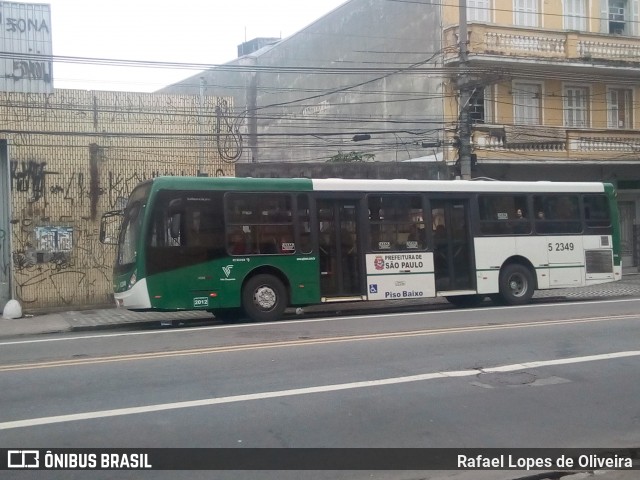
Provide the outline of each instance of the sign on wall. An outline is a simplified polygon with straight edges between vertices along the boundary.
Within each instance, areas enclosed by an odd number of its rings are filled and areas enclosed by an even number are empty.
[[[0,2],[0,90],[10,92],[41,93],[53,93],[51,21],[50,4],[33,4],[6,2]]]

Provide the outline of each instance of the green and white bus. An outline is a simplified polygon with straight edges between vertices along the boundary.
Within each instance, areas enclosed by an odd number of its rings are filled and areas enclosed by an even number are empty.
[[[220,178],[162,177],[141,183],[133,191],[124,210],[103,215],[102,240],[109,217],[122,215],[114,273],[114,292],[117,305],[132,310],[206,310],[223,319],[245,315],[256,321],[278,320],[287,308],[329,302],[366,301],[444,297],[456,306],[473,306],[487,297],[511,306],[528,302],[536,289],[579,287],[621,279],[619,220],[614,187],[607,183],[464,181]]]

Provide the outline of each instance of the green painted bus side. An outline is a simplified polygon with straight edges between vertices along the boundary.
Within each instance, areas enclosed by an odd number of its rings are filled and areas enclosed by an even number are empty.
[[[274,255],[266,257],[253,256],[239,257],[228,257],[147,277],[147,286],[152,308],[161,310],[210,309],[240,307],[242,287],[247,278],[258,273],[269,273],[281,279],[290,292],[289,304],[294,305],[306,305],[320,302],[320,290],[318,280],[318,261],[316,255]]]
[[[145,268],[147,257],[145,245],[146,235],[150,228],[151,216],[146,213],[153,211],[158,192],[165,190],[188,191],[197,191],[290,192],[312,192],[312,181],[307,179],[262,179],[222,177],[213,179],[202,177],[158,177],[152,181],[149,196],[140,214],[144,220],[141,226],[142,235],[138,239],[137,258],[135,271],[114,275],[114,290],[117,294],[130,288],[132,272],[137,279],[145,278],[152,309],[169,311],[176,310],[231,308],[241,307],[242,285],[249,276],[259,273],[270,273],[279,277],[290,291],[290,305],[301,305],[320,302],[320,291],[318,279],[318,260],[316,255],[283,255],[228,257],[212,260],[154,275],[147,275]]]

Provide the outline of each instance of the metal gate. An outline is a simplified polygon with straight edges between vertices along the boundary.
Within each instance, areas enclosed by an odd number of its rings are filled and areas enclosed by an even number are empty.
[[[10,224],[11,202],[11,184],[7,142],[6,140],[0,140],[0,315],[5,304],[11,299],[11,251]]]

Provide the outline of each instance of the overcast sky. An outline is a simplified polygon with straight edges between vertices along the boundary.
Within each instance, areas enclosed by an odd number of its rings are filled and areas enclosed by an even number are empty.
[[[51,5],[53,54],[57,56],[84,57],[105,59],[208,64],[222,64],[237,58],[237,44],[258,37],[288,37],[343,3],[347,0],[103,0],[52,0],[39,2],[28,0],[28,3],[47,3]],[[152,91],[195,74],[197,70],[170,70],[163,68],[108,67],[92,65],[77,65],[56,63],[54,67],[54,88],[104,90]]]

